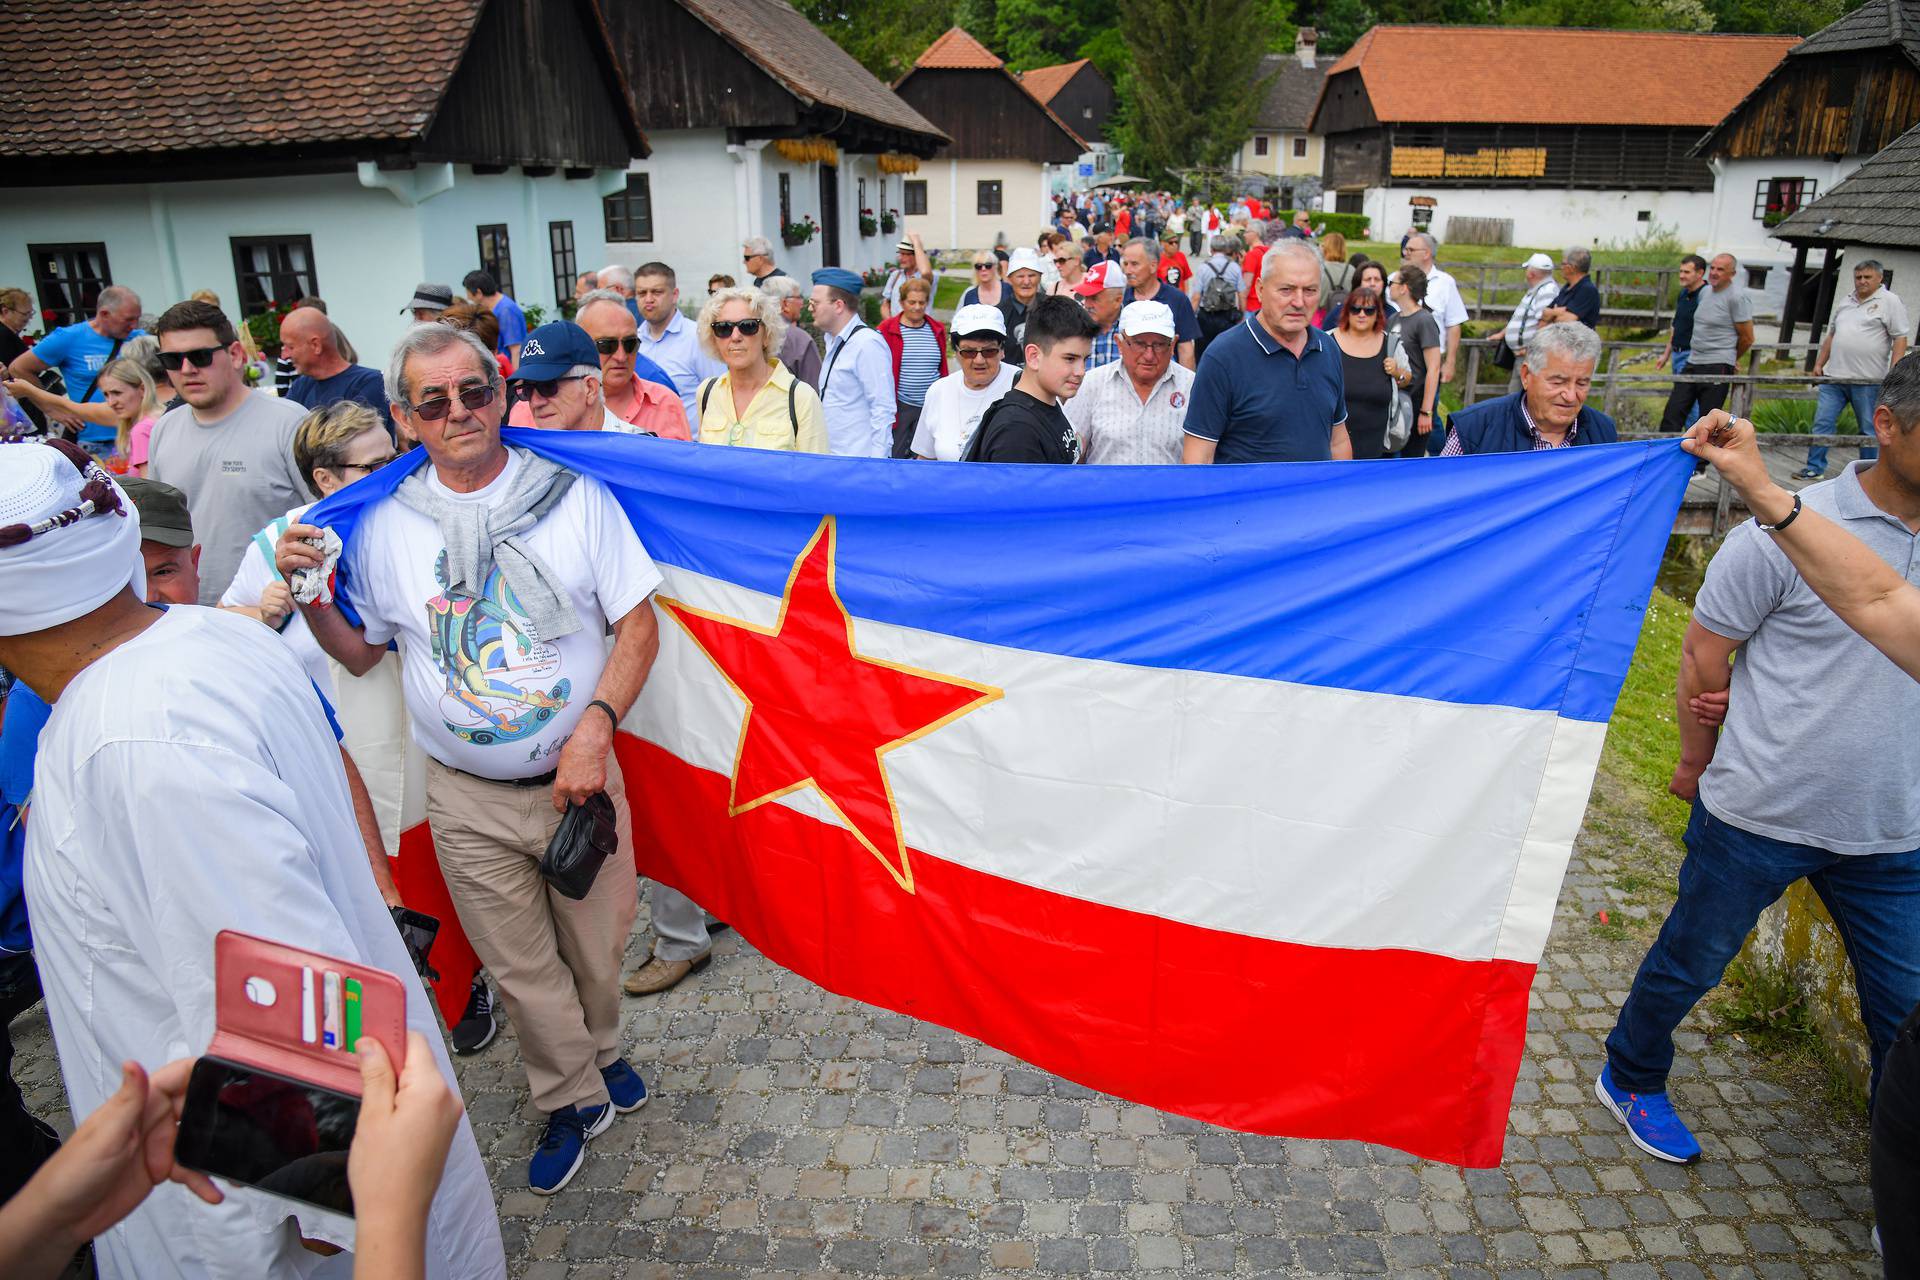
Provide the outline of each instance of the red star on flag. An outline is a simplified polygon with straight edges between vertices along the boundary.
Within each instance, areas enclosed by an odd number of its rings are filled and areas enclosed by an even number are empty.
[[[887,752],[924,736],[1002,695],[998,688],[866,656],[855,651],[852,621],[834,588],[835,521],[827,516],[796,560],[773,628],[708,612],[664,597],[659,601],[747,705],[732,772],[729,813],[734,816],[810,785],[907,892],[913,892],[912,873],[884,757]]]

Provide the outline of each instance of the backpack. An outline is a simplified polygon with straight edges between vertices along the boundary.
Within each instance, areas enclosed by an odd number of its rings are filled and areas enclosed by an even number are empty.
[[[797,386],[800,380],[795,376],[790,382],[788,397],[788,408],[791,428],[796,442],[798,429],[796,402]],[[713,390],[718,381],[718,377],[711,377],[702,382],[699,394],[699,405],[702,421]],[[699,424],[695,423],[693,430],[694,439],[698,440]]]
[[[1237,313],[1242,310],[1239,288],[1225,276],[1224,271],[1217,270],[1203,287],[1200,295],[1199,310],[1203,312],[1224,312]]]

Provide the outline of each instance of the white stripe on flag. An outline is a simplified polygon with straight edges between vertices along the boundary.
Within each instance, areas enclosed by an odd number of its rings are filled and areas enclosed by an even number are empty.
[[[1200,926],[1276,940],[1346,948],[1403,948],[1462,959],[1539,960],[1571,842],[1581,818],[1606,726],[1540,713],[1046,655],[856,618],[857,652],[1004,688],[1006,696],[885,757],[909,846],[968,867],[1061,894]],[[744,706],[677,624],[663,616],[661,657],[627,727],[699,767],[730,774]],[[666,594],[708,611],[772,626],[777,598],[665,565]],[[809,787],[779,802],[823,821],[838,822]]]

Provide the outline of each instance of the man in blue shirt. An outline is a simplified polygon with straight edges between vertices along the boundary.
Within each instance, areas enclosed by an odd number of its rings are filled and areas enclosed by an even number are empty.
[[[1560,265],[1564,285],[1541,317],[1541,324],[1577,322],[1597,330],[1601,318],[1602,302],[1600,293],[1590,278],[1591,252],[1575,245],[1567,250]]]
[[[286,394],[288,399],[313,411],[347,399],[365,405],[378,414],[391,437],[393,428],[382,374],[371,368],[349,363],[340,353],[335,326],[326,314],[312,307],[298,307],[281,321],[282,356],[291,362],[297,374]]]
[[[55,329],[9,365],[9,376],[35,381],[48,367],[59,367],[66,384],[66,397],[76,403],[99,402],[104,400],[97,378],[127,340],[140,334],[141,299],[131,289],[110,285],[99,293],[94,317],[88,322]],[[49,415],[67,426],[80,428],[78,438],[83,445],[109,444],[116,438],[115,428],[84,423],[73,415],[50,409]]]
[[[695,398],[699,386],[705,379],[726,373],[725,366],[702,351],[694,324],[680,310],[676,276],[671,266],[658,261],[644,264],[634,272],[634,292],[641,318],[637,335],[642,353],[658,366],[680,394],[696,434],[699,420]]]
[[[527,338],[528,328],[523,310],[512,298],[503,294],[491,274],[483,270],[468,272],[461,285],[474,305],[487,307],[495,316],[498,323],[497,352],[507,356],[510,365],[518,368],[520,348]]]
[[[1197,317],[1189,300],[1177,289],[1167,285],[1158,278],[1160,248],[1157,241],[1143,236],[1130,239],[1121,253],[1121,267],[1127,283],[1121,302],[1123,307],[1135,301],[1158,301],[1167,305],[1173,314],[1176,333],[1175,361],[1190,370],[1196,367],[1195,345],[1200,333]]]
[[[1309,320],[1316,309],[1323,263],[1319,251],[1306,241],[1289,239],[1272,244],[1263,260],[1257,290],[1260,310],[1212,340],[1200,362],[1184,427],[1183,463],[1351,460],[1341,354],[1328,335],[1312,328]]]

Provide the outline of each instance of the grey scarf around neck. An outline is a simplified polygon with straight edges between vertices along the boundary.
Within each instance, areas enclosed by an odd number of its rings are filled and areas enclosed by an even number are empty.
[[[401,503],[435,521],[445,545],[447,595],[483,598],[485,583],[496,564],[527,616],[535,641],[551,641],[581,629],[583,625],[562,583],[522,537],[562,498],[576,478],[576,474],[530,451],[509,446],[519,465],[508,488],[492,503],[452,501],[433,489],[425,466],[403,480],[393,495]]]

